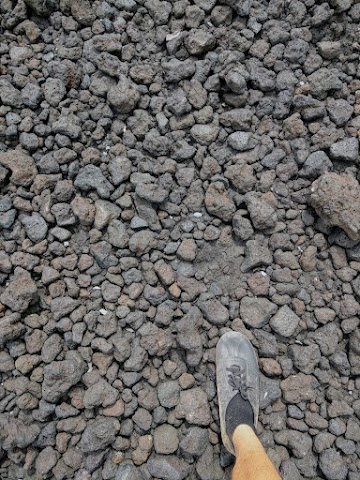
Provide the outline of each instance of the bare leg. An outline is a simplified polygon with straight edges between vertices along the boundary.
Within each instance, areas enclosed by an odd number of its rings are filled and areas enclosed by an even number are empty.
[[[236,462],[232,474],[232,480],[281,480],[279,474],[267,455],[260,441],[252,429],[249,425],[241,424],[235,430],[232,439],[236,454]]]

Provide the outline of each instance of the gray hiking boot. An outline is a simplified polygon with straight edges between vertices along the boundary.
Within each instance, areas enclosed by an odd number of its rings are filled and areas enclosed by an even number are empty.
[[[250,426],[255,430],[258,421],[259,403],[259,371],[256,353],[249,340],[243,334],[236,332],[227,332],[220,339],[217,345],[216,352],[216,370],[219,411],[221,434],[223,443],[229,452],[235,454],[232,440],[232,436],[237,426],[241,424],[246,424]]]

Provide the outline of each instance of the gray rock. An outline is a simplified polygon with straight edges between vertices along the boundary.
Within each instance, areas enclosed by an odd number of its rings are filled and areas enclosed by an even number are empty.
[[[301,480],[301,475],[295,463],[292,459],[289,459],[282,463],[280,471],[281,477],[284,480]]]
[[[344,461],[340,454],[336,450],[331,448],[326,450],[320,454],[319,461],[319,466],[322,472],[328,480],[343,480],[347,477],[348,469],[344,462]]]
[[[22,103],[32,109],[36,109],[39,105],[42,99],[42,90],[37,84],[29,83],[22,89],[21,94]]]
[[[178,140],[172,147],[172,158],[177,161],[180,162],[193,158],[196,152],[196,148],[190,145],[184,140]],[[180,171],[179,174],[186,173]]]
[[[336,438],[335,436],[328,432],[319,432],[321,433],[317,434],[314,440],[314,450],[316,453],[320,453],[327,449],[331,448],[333,445]]]
[[[151,203],[162,203],[167,199],[169,192],[165,189],[155,184],[147,183],[137,184],[135,192],[141,198]]]
[[[7,352],[3,351],[1,352],[0,353],[0,372],[10,372],[15,368],[15,364],[13,359]]]
[[[124,370],[131,372],[138,372],[142,370],[148,360],[148,356],[146,350],[140,346],[140,341],[136,339],[132,344],[130,357],[125,361],[124,366]],[[146,432],[150,427],[144,429]],[[149,419],[144,419],[147,421]],[[150,423],[151,425],[151,420]]]
[[[10,259],[10,256],[8,255],[3,251],[1,251],[0,254],[0,271],[3,273],[10,273],[12,270],[12,263]]]
[[[156,25],[163,25],[168,23],[169,17],[172,10],[171,5],[169,2],[157,0],[148,0],[144,3],[154,21]]]
[[[341,51],[341,42],[335,41],[322,41],[318,43],[318,48],[319,52],[323,58],[329,60],[337,58]]]
[[[340,450],[346,455],[351,455],[355,453],[356,449],[356,444],[354,441],[345,439],[342,437],[340,437],[336,439],[335,443],[336,447]]]
[[[278,350],[276,337],[272,334],[260,329],[254,331],[255,338],[258,340],[258,346],[259,356],[269,358],[274,358],[277,356]]]
[[[215,182],[210,185],[206,192],[205,199],[205,205],[209,213],[215,216],[220,218],[226,222],[230,222],[236,210],[236,207],[233,201],[230,197],[225,186],[222,182]]]
[[[102,379],[90,386],[86,391],[83,398],[84,408],[93,408],[97,406],[101,406],[106,407],[113,404],[118,399],[119,392],[107,382]]]
[[[214,48],[216,41],[214,36],[209,32],[203,30],[197,29],[192,29],[186,38],[185,45],[188,51],[192,55],[199,55],[205,53]]]
[[[209,434],[207,429],[194,426],[190,427],[186,434],[182,439],[180,443],[180,448],[182,453],[186,455],[196,456],[200,456],[204,451],[209,441]]]
[[[259,382],[260,386],[260,408],[265,409],[281,397],[281,392],[280,383],[278,380],[269,378],[264,375],[260,374],[260,378]]]
[[[277,312],[270,320],[270,325],[273,331],[285,337],[290,337],[294,334],[296,330],[300,320],[298,316],[286,305],[283,305]]]
[[[348,422],[347,423],[347,427],[345,435],[345,439],[352,440],[358,443],[360,440],[360,424],[358,419],[354,418],[349,418]]]
[[[354,411],[353,410],[348,404],[345,400],[342,400],[334,399],[328,407],[328,416],[331,418],[335,418],[340,416],[344,417],[348,416],[349,417],[353,416]]]
[[[325,152],[321,151],[317,151],[309,155],[304,164],[302,169],[300,170],[299,175],[308,178],[315,178],[324,173],[332,170],[333,166],[331,161],[328,157]]]
[[[100,267],[105,268],[116,265],[118,262],[117,258],[113,255],[113,251],[112,247],[109,242],[103,241],[98,242],[98,243],[91,245],[90,250],[96,261]]]
[[[276,224],[277,218],[276,208],[277,206],[277,202],[274,196],[271,192],[261,194],[261,193],[250,192],[245,195],[245,201],[250,214],[251,221],[256,229],[263,230],[268,228],[272,228]]]
[[[215,454],[213,446],[210,444],[208,444],[204,452],[198,460],[196,464],[196,471],[199,476],[200,480],[222,480],[224,477],[224,473],[222,468],[220,467],[218,455]]]
[[[207,320],[211,323],[215,325],[224,325],[229,319],[229,313],[227,308],[223,305],[216,298],[198,302],[198,306],[204,315]]]
[[[171,143],[169,139],[165,136],[160,135],[156,129],[151,129],[145,136],[143,143],[143,148],[147,151],[152,155],[156,157],[166,155],[169,153],[171,147]]]
[[[180,117],[190,112],[192,108],[183,89],[179,88],[170,93],[167,99],[167,106],[168,110],[176,116]]]
[[[171,347],[173,342],[170,334],[165,330],[161,329],[154,325],[148,322],[140,327],[138,331],[142,337],[140,341],[140,345],[152,356],[156,355],[161,356],[166,355]]]
[[[293,430],[283,430],[275,434],[275,439],[278,444],[286,446],[291,449],[293,455],[297,458],[304,458],[309,451],[311,451],[312,445],[312,439],[308,433],[303,433]]]
[[[198,307],[192,307],[180,320],[176,322],[177,338],[179,345],[187,351],[186,359],[187,365],[194,366],[198,365],[202,358],[203,352],[202,340],[199,329],[202,324],[203,318]]]
[[[70,3],[71,12],[72,16],[83,26],[91,26],[94,22],[96,17],[92,9],[91,3],[87,0],[80,0],[75,3]]]
[[[57,320],[64,317],[73,311],[77,307],[80,305],[80,301],[72,298],[68,296],[59,297],[52,299],[51,304],[51,311],[54,319]]]
[[[281,382],[281,387],[285,401],[291,403],[299,403],[302,401],[307,401],[314,400],[316,394],[315,390],[319,384],[314,377],[310,375],[306,375],[302,373],[297,373],[299,374],[289,376]]]
[[[329,431],[336,436],[339,436],[345,433],[346,429],[346,425],[344,421],[339,418],[334,418],[330,420],[329,425]],[[326,448],[330,448],[331,445],[328,446],[330,447],[326,447]]]
[[[165,81],[171,83],[176,83],[183,79],[190,77],[194,74],[195,70],[195,64],[191,59],[187,59],[183,61],[181,61],[175,58],[171,58],[168,62],[164,62],[162,65],[164,72],[165,77]]]
[[[72,206],[67,203],[57,203],[51,207],[51,212],[54,216],[56,220],[57,225],[61,227],[64,227],[74,225],[76,222],[76,220],[71,207]]]
[[[253,58],[246,62],[250,74],[250,78],[255,88],[257,88],[263,92],[267,92],[273,90],[275,86],[276,74],[272,71],[264,67],[262,63],[258,60]]]
[[[107,230],[108,238],[108,242],[115,247],[123,249],[128,247],[129,242],[129,236],[126,229],[126,225],[119,220],[115,219],[110,222]]]
[[[289,355],[292,359],[296,368],[302,372],[306,374],[313,373],[315,368],[319,363],[321,358],[321,354],[318,345],[301,346],[296,344],[288,346]]]
[[[57,0],[25,0],[25,2],[37,15],[47,17],[54,11],[59,8],[59,1]]]
[[[29,272],[20,267],[16,267],[14,273],[14,278],[10,282],[6,289],[3,292],[0,297],[1,302],[15,312],[23,312],[27,310],[30,304],[34,302],[38,297],[38,289]]]
[[[340,90],[342,86],[342,83],[338,75],[338,71],[336,70],[324,68],[320,68],[308,76],[308,80],[310,84],[311,92],[314,96],[318,97],[323,98],[326,93],[331,90]]]
[[[253,112],[248,108],[237,108],[239,109],[234,109],[227,111],[223,113],[219,116],[219,120],[221,124],[227,127],[231,127],[234,130],[246,131],[250,130],[253,117]]]
[[[80,135],[81,131],[81,127],[78,125],[79,121],[75,115],[70,115],[66,116],[60,116],[58,120],[52,124],[52,129],[54,133],[56,133],[68,136],[72,139],[77,139]]]
[[[347,353],[344,351],[337,351],[331,355],[329,359],[331,364],[337,372],[338,371],[341,375],[345,376],[349,376],[350,374],[351,367],[348,358]]]
[[[245,324],[250,326],[254,328],[260,328],[266,325],[271,317],[277,310],[277,306],[266,298],[250,297],[244,297],[240,303],[240,314],[241,318]]]
[[[64,83],[61,79],[48,77],[44,85],[44,96],[46,101],[53,107],[57,107],[66,94],[66,88]]]
[[[110,88],[107,94],[107,99],[110,105],[115,108],[118,112],[123,114],[131,112],[136,106],[140,98],[140,95],[135,84],[129,79],[124,75],[120,75],[118,84]]]
[[[155,452],[159,454],[169,454],[174,453],[178,449],[179,443],[178,435],[177,430],[172,426],[168,424],[164,424],[157,427],[154,431],[154,444]]]
[[[225,4],[229,6],[235,10],[238,15],[243,16],[249,15],[251,6],[252,6],[252,0],[225,0]]]
[[[0,164],[12,171],[11,181],[17,185],[20,185],[25,187],[31,185],[34,179],[37,174],[37,170],[36,165],[33,159],[22,151],[18,150],[12,150],[5,153],[0,153]],[[0,88],[1,91],[1,85]]]
[[[108,165],[108,169],[111,176],[112,182],[115,186],[117,186],[126,181],[130,177],[131,171],[131,162],[127,157],[119,156],[121,157],[116,157],[111,160]]]
[[[74,385],[79,382],[82,376],[85,372],[87,368],[85,363],[77,351],[69,351],[67,354],[66,360],[62,361],[54,362],[44,367],[44,378],[42,386],[42,395],[45,400],[51,403],[55,403]]]
[[[148,411],[143,408],[138,408],[132,418],[135,424],[139,427],[142,432],[146,432],[150,430],[152,423],[152,416]]]
[[[62,350],[63,342],[61,338],[58,334],[53,334],[47,338],[44,343],[41,350],[41,356],[44,362],[47,363],[51,363],[57,356],[61,351]]]
[[[105,448],[113,442],[120,428],[120,423],[116,418],[100,417],[98,415],[97,419],[89,420],[79,442],[79,447],[82,452],[87,453],[94,452]]]
[[[13,86],[9,81],[4,78],[0,79],[0,98],[3,105],[11,106],[17,108],[21,107],[22,103],[20,91]]]
[[[149,286],[151,285],[146,285],[144,291],[144,298],[150,302],[151,304],[156,306],[166,300],[167,296],[166,290],[161,286],[155,287]]]
[[[21,146],[30,152],[35,152],[37,149],[39,145],[38,137],[33,133],[30,133],[22,132],[19,137],[20,142]]]
[[[87,165],[81,169],[75,180],[74,185],[82,190],[87,191],[95,189],[101,198],[109,198],[110,194],[114,189],[114,188],[110,183],[104,176],[101,170],[97,167],[93,165]]]
[[[133,234],[130,239],[129,243],[129,247],[132,252],[138,255],[148,252],[152,247],[154,240],[154,234],[148,230],[140,231]]]
[[[243,72],[241,68],[235,68],[229,70],[226,75],[225,78],[226,83],[232,92],[239,94],[243,93],[247,86],[246,77],[244,77]]]
[[[332,159],[340,161],[359,163],[359,140],[355,137],[350,137],[339,141],[331,145],[330,150],[330,155]]]
[[[127,338],[121,333],[115,333],[115,334],[111,336],[109,340],[113,344],[114,348],[114,356],[116,360],[120,363],[123,363],[126,359],[130,357],[131,353],[131,344]]]
[[[249,219],[245,218],[243,215],[243,211],[240,210],[235,213],[232,220],[232,224],[234,235],[239,238],[239,239],[244,241],[249,239],[250,238],[251,238],[254,233],[254,231],[251,223]]]
[[[149,472],[154,478],[158,478],[162,480],[181,480],[187,477],[190,472],[191,467],[183,460],[179,459],[175,456],[171,455],[154,455],[146,464]]]
[[[137,468],[133,465],[129,463],[128,463],[123,462],[117,469],[114,480],[143,480],[143,477],[139,469]]]
[[[94,226],[99,230],[101,230],[110,223],[111,220],[116,219],[120,217],[121,211],[120,207],[118,207],[115,203],[100,199],[95,201],[95,210],[96,208],[95,215]]]
[[[9,315],[6,315],[0,319],[0,346],[2,347],[9,341],[13,340],[17,338],[23,334],[25,330],[24,324],[19,321],[21,317],[20,313],[13,313]]]
[[[180,396],[180,387],[177,381],[169,380],[158,385],[158,395],[159,401],[162,406],[166,408],[173,408],[178,404]]]
[[[52,468],[56,465],[59,455],[51,446],[47,446],[47,447],[40,451],[40,452],[36,459],[35,464],[35,469],[37,473],[43,476],[49,473]]]
[[[288,63],[304,63],[309,49],[309,43],[304,40],[300,38],[295,39],[291,40],[287,43],[284,53],[284,58],[290,62]]]
[[[200,145],[208,146],[214,142],[218,136],[219,132],[219,127],[215,124],[197,124],[192,126],[190,130],[190,134],[196,142],[200,143]]]
[[[328,103],[327,108],[330,117],[333,122],[339,127],[344,126],[351,117],[354,111],[354,107],[350,105],[347,101],[343,99],[334,100],[330,99]]]
[[[246,242],[245,253],[245,258],[241,266],[241,271],[245,273],[250,271],[254,268],[265,265],[271,265],[273,261],[273,257],[271,252],[268,246],[268,239],[258,236],[253,240],[249,240]]]
[[[311,204],[325,223],[331,226],[337,226],[343,229],[348,236],[353,240],[360,240],[360,186],[356,179],[347,175],[340,175],[336,173],[327,173],[323,175],[312,184],[310,199]]]
[[[208,426],[211,422],[211,414],[206,393],[205,391],[198,387],[194,387],[194,388],[180,392],[180,400],[175,409],[175,414],[177,418],[185,418],[189,424],[201,426]]]
[[[28,425],[21,420],[13,417],[8,413],[0,413],[0,437],[2,450],[11,451],[15,448],[24,449],[33,443],[40,432],[40,427],[34,423]]]
[[[1,212],[0,215],[0,227],[4,229],[9,229],[13,224],[15,220],[16,215],[16,211],[15,209],[11,209],[6,212]]]
[[[254,138],[252,133],[244,131],[238,131],[229,135],[227,142],[233,149],[241,152],[253,149],[256,146],[257,142]]]
[[[267,168],[274,168],[286,157],[286,153],[280,148],[274,148],[274,150],[264,157],[261,161],[261,165],[262,165]]]

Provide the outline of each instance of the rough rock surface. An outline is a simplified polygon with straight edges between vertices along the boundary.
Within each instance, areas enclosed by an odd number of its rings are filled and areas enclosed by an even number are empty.
[[[36,165],[33,159],[25,152],[18,150],[15,150],[4,153],[0,153],[0,165],[12,171],[11,181],[17,185],[28,186],[32,183],[35,178],[37,171]]]
[[[357,180],[351,176],[341,175],[334,173],[326,173],[313,183],[311,189],[311,204],[315,209],[325,223],[332,226],[337,226],[343,229],[348,236],[353,240],[360,241],[360,186]]]
[[[360,90],[359,41],[360,3],[356,0],[178,0],[0,0],[0,480],[149,480],[156,479],[229,480],[232,460],[221,443],[216,385],[215,349],[221,335],[228,330],[242,332],[250,339],[259,357],[261,395],[258,434],[270,458],[284,479],[360,480],[360,199],[359,174]]]

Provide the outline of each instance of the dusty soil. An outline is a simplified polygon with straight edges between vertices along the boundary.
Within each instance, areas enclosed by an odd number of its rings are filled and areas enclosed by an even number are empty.
[[[163,1],[159,0],[1,0],[0,17],[0,479],[151,480],[220,480],[230,477],[232,458],[222,447],[219,431],[214,358],[217,341],[229,329],[246,333],[258,352],[261,372],[261,414],[257,433],[284,480],[313,479],[360,480],[360,329],[360,200],[359,173],[360,91],[359,40],[360,3],[355,0],[192,0]]]

